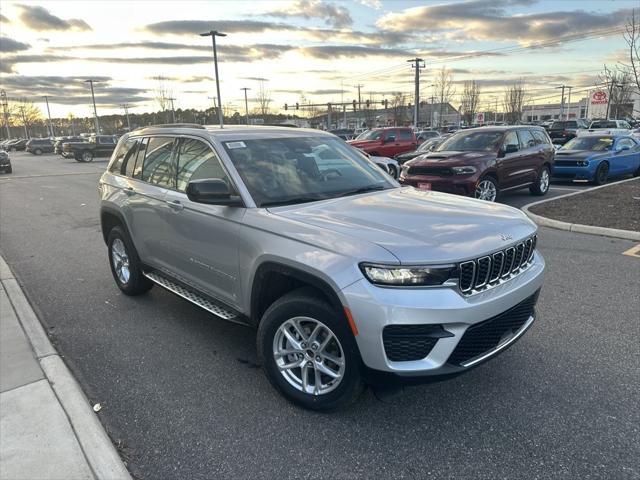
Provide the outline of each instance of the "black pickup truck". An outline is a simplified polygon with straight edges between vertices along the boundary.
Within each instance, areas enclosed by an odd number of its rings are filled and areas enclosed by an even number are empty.
[[[117,144],[118,140],[116,136],[108,135],[91,135],[86,142],[64,142],[62,150],[66,157],[73,157],[79,162],[90,162],[96,157],[109,157],[113,152]]]

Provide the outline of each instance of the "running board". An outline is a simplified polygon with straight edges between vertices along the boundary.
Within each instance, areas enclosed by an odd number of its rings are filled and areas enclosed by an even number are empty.
[[[239,317],[238,313],[231,309],[211,299],[205,297],[201,294],[194,291],[179,284],[156,271],[144,272],[144,275],[155,283],[209,312],[223,319],[241,324],[246,325]]]

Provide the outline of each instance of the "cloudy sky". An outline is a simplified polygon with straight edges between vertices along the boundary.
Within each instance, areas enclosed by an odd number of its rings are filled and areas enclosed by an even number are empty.
[[[158,110],[152,96],[157,76],[165,76],[176,97],[176,108],[207,107],[215,91],[210,40],[197,34],[214,28],[229,35],[219,40],[220,75],[223,103],[243,109],[242,86],[257,91],[260,78],[266,78],[275,111],[300,99],[301,95],[318,102],[352,101],[357,96],[354,85],[361,84],[364,98],[388,96],[394,92],[413,93],[413,72],[406,60],[417,55],[427,60],[421,83],[424,97],[430,96],[434,70],[445,66],[452,70],[458,93],[452,103],[457,107],[464,80],[475,79],[483,86],[483,102],[493,104],[492,96],[501,96],[504,85],[522,77],[535,104],[553,100],[555,86],[565,83],[575,86],[576,95],[592,84],[602,65],[624,60],[624,43],[620,29],[637,0],[512,0],[420,1],[386,0],[326,1],[312,0],[270,1],[254,0],[210,1],[3,1],[0,5],[0,84],[10,97],[28,97],[39,103],[48,94],[53,116],[90,115],[90,93],[84,79],[95,78],[99,113],[119,111],[118,103],[129,102],[134,112]]]

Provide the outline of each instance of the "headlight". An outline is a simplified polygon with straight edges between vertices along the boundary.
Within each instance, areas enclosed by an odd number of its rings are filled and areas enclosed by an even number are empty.
[[[449,279],[455,276],[456,271],[456,267],[452,266],[439,266],[435,267],[421,266],[384,266],[361,264],[361,269],[366,278],[373,284],[391,286],[432,286],[441,285]]]
[[[453,172],[456,174],[465,175],[469,175],[475,173],[476,173],[477,169],[475,167],[471,166],[463,166],[461,167],[452,167]]]

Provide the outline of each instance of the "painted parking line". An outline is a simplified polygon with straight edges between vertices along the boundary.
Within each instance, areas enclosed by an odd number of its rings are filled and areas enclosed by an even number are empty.
[[[552,186],[551,185],[550,190],[558,190],[575,191],[579,191],[584,190],[583,188],[579,188],[563,187]]]
[[[623,251],[623,255],[631,256],[635,257],[640,258],[640,244],[639,244],[624,252]]]

